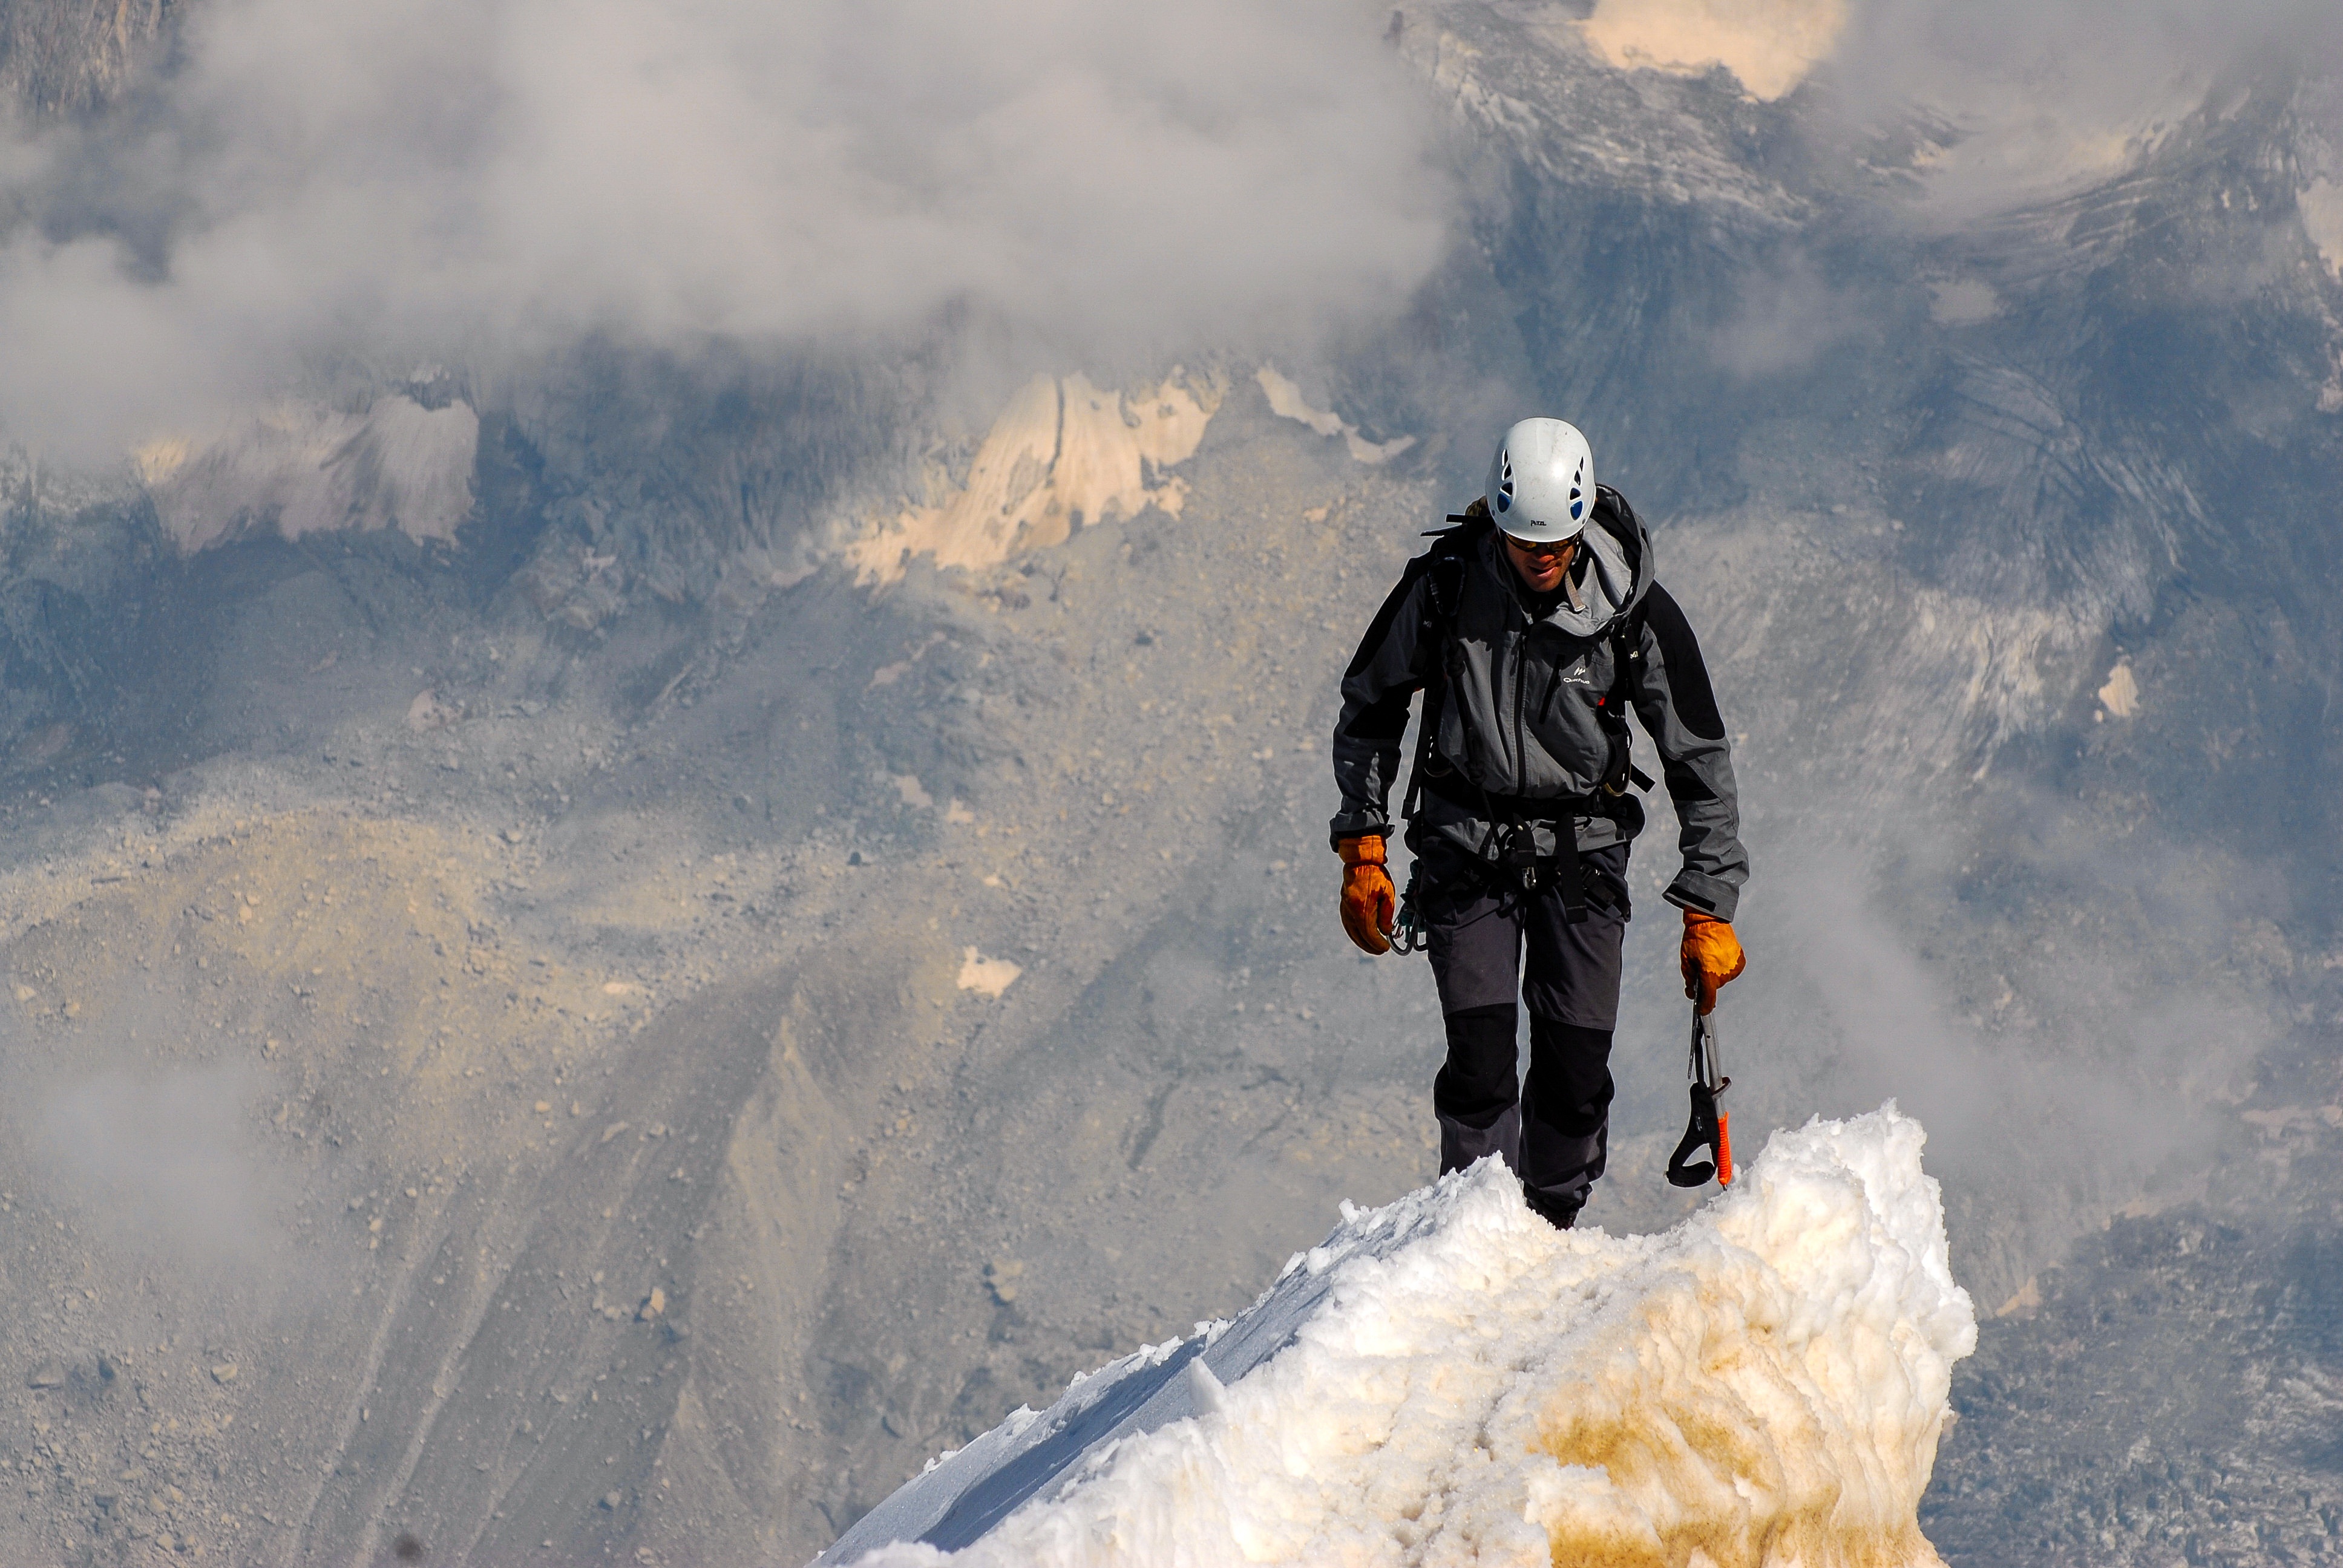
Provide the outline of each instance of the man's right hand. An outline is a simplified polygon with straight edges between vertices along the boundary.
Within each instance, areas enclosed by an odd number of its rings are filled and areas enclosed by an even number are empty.
[[[1684,935],[1680,951],[1680,962],[1687,998],[1694,1000],[1696,1014],[1705,1015],[1715,1009],[1718,989],[1745,972],[1745,955],[1730,923],[1688,908],[1684,910]]]
[[[1384,839],[1377,834],[1341,839],[1336,847],[1345,867],[1341,897],[1341,916],[1344,930],[1355,945],[1372,956],[1391,951],[1397,897],[1386,869]]]

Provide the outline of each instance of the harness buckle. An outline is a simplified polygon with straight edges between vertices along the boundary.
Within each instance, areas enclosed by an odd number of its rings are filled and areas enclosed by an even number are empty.
[[[1540,884],[1546,861],[1538,855],[1534,831],[1528,822],[1515,822],[1503,828],[1497,845],[1496,863],[1519,890],[1524,893],[1534,892]]]

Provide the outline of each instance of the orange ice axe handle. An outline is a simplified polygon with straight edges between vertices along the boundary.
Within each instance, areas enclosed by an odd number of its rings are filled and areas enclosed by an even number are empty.
[[[1685,1133],[1668,1161],[1666,1175],[1670,1184],[1685,1188],[1699,1187],[1714,1177],[1721,1186],[1730,1186],[1733,1177],[1728,1117],[1719,1108],[1719,1098],[1730,1087],[1730,1079],[1721,1074],[1716,1027],[1714,1014],[1695,1014],[1691,1036],[1689,1065],[1691,1115]],[[1714,1159],[1694,1161],[1688,1157],[1701,1148],[1710,1151]]]

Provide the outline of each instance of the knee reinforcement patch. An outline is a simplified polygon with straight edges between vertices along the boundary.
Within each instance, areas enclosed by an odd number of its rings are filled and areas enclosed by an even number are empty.
[[[1445,1017],[1448,1058],[1434,1081],[1434,1103],[1437,1113],[1470,1125],[1485,1125],[1516,1101],[1518,1009],[1509,1004],[1464,1010]]]
[[[1532,1066],[1527,1086],[1533,1118],[1569,1136],[1589,1136],[1604,1124],[1614,1087],[1606,1063],[1613,1040],[1612,1033],[1533,1016],[1532,1022]]]

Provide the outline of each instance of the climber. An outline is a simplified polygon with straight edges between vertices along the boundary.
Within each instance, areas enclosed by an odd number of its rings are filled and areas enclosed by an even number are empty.
[[[1747,873],[1729,744],[1697,643],[1680,607],[1656,581],[1651,540],[1624,498],[1595,482],[1586,437],[1560,419],[1531,417],[1508,429],[1493,457],[1485,493],[1411,564],[1372,622],[1344,675],[1332,756],[1342,803],[1330,834],[1344,866],[1341,918],[1353,941],[1373,955],[1417,935],[1427,945],[1446,1027],[1447,1058],[1433,1086],[1443,1174],[1494,1153],[1520,1176],[1529,1205],[1557,1227],[1569,1228],[1604,1170],[1612,1081],[1608,1066],[1621,981],[1630,845],[1645,820],[1635,789],[1652,783],[1632,761],[1625,710],[1631,706],[1654,743],[1679,820],[1683,866],[1663,896],[1683,910],[1682,975],[1700,1013],[1745,965],[1731,921]],[[1386,868],[1387,802],[1414,692],[1427,695],[1403,811],[1414,865],[1406,908],[1399,910]],[[1526,1081],[1516,1085],[1517,982],[1530,1016],[1531,1058]]]

